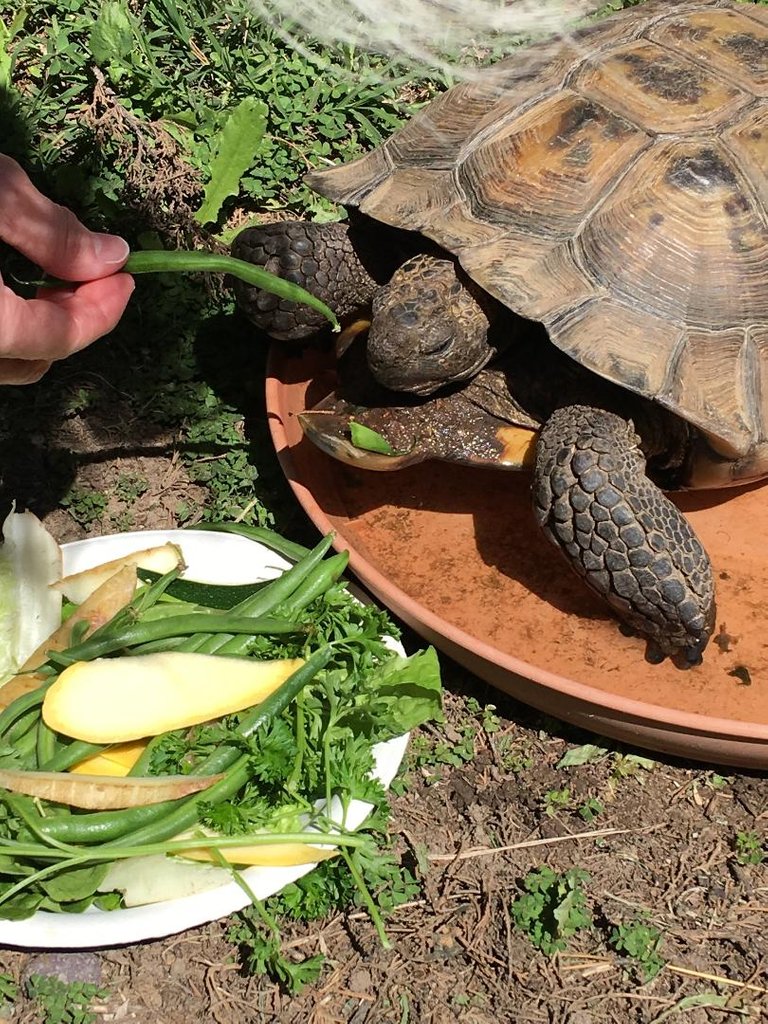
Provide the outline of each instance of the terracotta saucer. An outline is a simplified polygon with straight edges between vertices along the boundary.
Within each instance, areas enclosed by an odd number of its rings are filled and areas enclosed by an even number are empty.
[[[271,352],[266,389],[270,428],[279,459],[298,500],[321,532],[336,531],[336,547],[349,549],[351,569],[382,603],[430,642],[486,681],[548,714],[621,741],[716,764],[768,769],[768,634],[764,617],[768,599],[768,485],[680,496],[680,501],[712,557],[718,584],[718,633],[706,651],[703,665],[684,671],[669,663],[649,665],[642,640],[622,635],[616,624],[565,567],[535,527],[529,505],[528,481],[524,475],[431,462],[384,474],[356,469],[330,459],[303,437],[296,414],[313,405],[332,388],[333,372],[328,356],[313,351],[294,356],[275,346]]]

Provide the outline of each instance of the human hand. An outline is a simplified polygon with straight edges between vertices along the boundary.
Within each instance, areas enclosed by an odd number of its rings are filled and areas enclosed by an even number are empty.
[[[0,281],[0,384],[27,384],[39,380],[53,362],[67,357],[112,330],[121,317],[134,286],[132,276],[117,272],[129,255],[128,243],[116,236],[93,232],[84,227],[71,211],[50,201],[36,189],[20,166],[10,158],[0,154],[0,238],[41,267],[47,273],[65,281],[84,282],[72,287],[41,288],[34,299],[23,299]]]

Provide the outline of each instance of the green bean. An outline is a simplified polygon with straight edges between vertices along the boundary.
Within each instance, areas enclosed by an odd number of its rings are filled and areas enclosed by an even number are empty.
[[[42,769],[44,765],[48,771],[53,769],[47,769],[48,763],[56,758],[58,745],[58,738],[56,733],[48,727],[41,717],[37,726],[36,749],[37,768]]]
[[[39,706],[36,705],[20,716],[9,728],[4,738],[5,742],[14,748],[21,738],[34,728],[39,720]]]
[[[346,551],[342,551],[328,559],[319,568],[323,570],[307,578],[280,606],[280,609],[290,617],[294,617],[321,595],[342,575],[348,564],[350,554]]]
[[[107,843],[119,840],[130,833],[132,844],[158,840],[158,835],[168,836],[182,831],[196,820],[198,800],[190,803],[194,798],[186,798],[184,802],[168,801],[158,804],[115,811],[91,812],[59,818],[42,819],[36,824],[39,832],[57,841],[85,844]],[[297,695],[327,663],[333,654],[333,646],[327,645],[317,651],[272,694],[242,717],[234,731],[245,739],[283,711]],[[222,744],[196,767],[196,774],[209,775],[227,772],[228,784],[223,779],[201,794],[208,800],[213,796],[222,800],[233,794],[247,781],[247,774],[230,793],[227,787],[234,784],[233,779],[239,779],[243,769],[237,765],[244,759],[247,764],[248,755],[242,755],[235,744]]]
[[[193,638],[181,636],[156,640],[136,645],[131,648],[130,655],[135,655],[176,650],[181,650],[188,653],[196,650],[195,646],[189,643]]]
[[[289,597],[321,562],[332,544],[333,535],[327,535],[306,555],[292,567],[273,580],[264,588],[231,609],[233,614],[246,615],[261,615],[270,612]]]
[[[249,635],[264,634],[278,635],[301,632],[304,627],[284,619],[257,617],[253,618],[220,613],[216,615],[192,613],[136,623],[114,634],[107,634],[95,640],[91,637],[79,645],[70,648],[63,652],[51,653],[51,660],[69,663],[101,657],[137,645],[157,640],[175,637],[181,634],[198,634],[203,627],[208,632],[245,633]]]
[[[92,743],[81,740],[75,740],[52,754],[45,762],[39,759],[38,766],[40,770],[64,772],[86,758],[102,752],[109,745]]]
[[[0,738],[6,738],[6,734],[15,723],[32,709],[42,704],[45,692],[53,680],[40,684],[36,689],[19,696],[0,713]]]
[[[230,634],[221,634],[207,639],[199,649],[202,653],[243,657],[248,655],[251,645],[251,637],[241,635],[237,636]]]
[[[223,254],[200,251],[165,250],[140,250],[131,254],[121,270],[133,274],[179,272],[196,272],[228,274],[254,286],[291,301],[307,305],[321,313],[332,324],[334,331],[340,330],[337,318],[327,305],[300,286],[277,276],[257,265]],[[72,284],[54,277],[44,277],[40,280],[24,281],[25,284],[41,287],[59,287]]]
[[[35,819],[37,831],[52,840],[71,844],[94,845],[116,840],[127,832],[160,819],[170,811],[177,801],[168,801],[161,803],[131,808],[120,811],[97,811],[50,817],[42,817]]]
[[[125,610],[136,615],[142,615],[155,605],[164,595],[166,591],[180,576],[184,569],[184,565],[178,565],[138,590]]]
[[[257,265],[227,255],[198,251],[179,251],[145,250],[132,253],[122,269],[132,274],[163,272],[201,272],[229,274],[249,284],[291,301],[307,305],[321,313],[331,323],[335,330],[339,329],[337,318],[327,305],[301,287],[269,272]]]
[[[128,772],[128,776],[142,776],[147,775],[150,767],[154,751],[164,738],[165,734],[160,734],[149,739],[138,759],[132,766]]]
[[[167,603],[159,603],[141,613],[141,622],[154,621],[171,618],[175,616],[196,614],[217,617],[229,609],[216,608],[174,599]]]

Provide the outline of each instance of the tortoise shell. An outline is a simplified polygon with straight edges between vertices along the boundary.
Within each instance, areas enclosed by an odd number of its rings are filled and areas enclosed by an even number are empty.
[[[451,252],[477,284],[522,316],[542,322],[556,346],[596,373],[669,408],[699,428],[728,466],[726,482],[743,482],[768,473],[768,8],[726,0],[651,0],[567,37],[514,55],[438,97],[378,149],[351,164],[310,174],[310,185],[327,197],[395,227],[418,231]]]

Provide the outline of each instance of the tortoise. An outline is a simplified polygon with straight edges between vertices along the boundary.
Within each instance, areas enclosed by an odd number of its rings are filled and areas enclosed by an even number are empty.
[[[338,394],[305,424],[316,440],[336,455],[380,468],[387,457],[350,451],[348,420],[366,421],[418,453],[518,467],[532,464],[535,519],[575,570],[629,628],[650,640],[648,651],[686,665],[697,663],[714,629],[716,610],[712,567],[700,541],[664,490],[742,485],[768,475],[768,10],[733,0],[650,0],[565,37],[536,44],[438,96],[377,149],[349,164],[309,173],[311,187],[349,210],[349,220],[333,224],[287,223],[243,230],[233,251],[309,288],[347,318],[371,316],[364,361],[376,384]],[[254,323],[277,339],[302,340],[320,328],[313,312],[241,285],[237,300]],[[533,459],[504,442],[504,426],[537,428]]]

